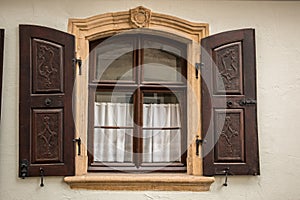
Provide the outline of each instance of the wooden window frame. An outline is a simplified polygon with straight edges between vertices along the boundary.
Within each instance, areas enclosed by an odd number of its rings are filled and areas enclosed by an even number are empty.
[[[75,103],[75,111],[76,137],[82,139],[81,155],[76,155],[75,160],[76,164],[74,177],[65,177],[65,181],[73,188],[116,190],[175,190],[198,191],[207,191],[214,181],[214,177],[202,177],[202,158],[196,155],[196,145],[194,141],[197,137],[201,137],[200,131],[201,127],[200,110],[200,89],[201,87],[200,78],[197,79],[195,73],[195,63],[200,62],[200,40],[208,35],[208,24],[202,23],[194,23],[176,17],[163,14],[155,13],[148,9],[141,6],[130,10],[121,12],[103,14],[84,19],[69,19],[69,32],[75,35],[76,39],[76,57],[81,59],[85,62],[80,76],[76,68],[76,82],[74,88],[74,92],[76,97],[75,102],[80,102],[80,105]],[[86,60],[89,54],[89,42],[129,30],[138,28],[144,28],[145,31],[151,31],[151,34],[156,34],[162,36],[166,36],[172,39],[184,39],[187,43],[187,84],[190,88],[187,93],[187,118],[194,119],[187,122],[187,172],[178,174],[169,174],[147,175],[117,174],[113,173],[107,174],[100,174],[88,173],[87,135],[88,125],[88,80],[89,68],[84,66],[89,66]],[[142,18],[138,17],[143,14]],[[143,18],[143,21],[138,20]]]
[[[186,45],[166,38],[144,34],[137,34],[130,36],[125,36],[126,39],[131,40],[134,47],[132,62],[133,76],[133,81],[128,81],[124,84],[117,80],[113,81],[99,80],[95,82],[94,77],[96,76],[93,49],[99,41],[90,41],[90,46],[91,60],[89,67],[89,107],[88,148],[89,149],[88,154],[88,172],[103,171],[116,171],[157,172],[186,172],[186,122],[186,100],[180,99],[181,115],[182,126],[181,128],[181,143],[182,154],[180,163],[142,163],[142,156],[141,158],[143,140],[142,133],[145,128],[142,128],[143,121],[142,116],[142,108],[140,107],[143,103],[144,93],[154,92],[157,93],[169,93],[176,92],[180,93],[182,97],[186,97],[186,82],[184,79],[177,82],[165,82],[159,81],[155,82],[151,81],[144,81],[144,67],[137,67],[144,65],[144,49],[135,45],[139,44],[142,48],[144,40],[159,41],[175,48],[181,51],[181,56],[178,61],[182,63],[180,75],[186,79],[186,62],[180,61],[186,57]],[[96,91],[113,91],[117,83],[118,85],[117,92],[126,92],[130,88],[137,88],[133,95],[134,117],[134,121],[137,126],[133,126],[132,128],[135,134],[133,141],[133,150],[139,152],[131,152],[136,153],[133,158],[132,163],[105,163],[106,162],[100,163],[94,162],[94,158],[92,153],[94,148],[93,133],[94,135],[94,96]],[[120,127],[103,127],[101,128],[115,129],[122,128]],[[117,36],[116,42],[125,37]],[[156,127],[148,129],[162,129]],[[171,130],[169,127],[164,130]],[[100,44],[104,40],[100,39]]]

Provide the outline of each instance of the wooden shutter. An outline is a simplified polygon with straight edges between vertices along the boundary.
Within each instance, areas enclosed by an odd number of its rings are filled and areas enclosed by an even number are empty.
[[[28,25],[19,25],[20,41],[20,86],[19,92],[20,96],[19,109],[19,147],[20,177],[29,176],[40,176],[40,169],[43,169],[45,176],[64,175],[74,175],[74,146],[73,142],[74,134],[74,125],[72,109],[72,96],[74,76],[72,60],[74,57],[74,36],[60,31],[44,27]],[[27,175],[25,168],[28,168]]]
[[[2,85],[3,69],[3,65],[4,49],[4,29],[0,29],[0,121],[1,119],[1,113],[2,97]]]
[[[201,58],[203,65],[201,72],[202,80],[202,137],[204,141],[202,148],[203,154],[203,175],[213,175],[224,174],[227,168],[230,175],[259,175],[258,145],[256,109],[256,71],[255,48],[255,32],[252,28],[221,33],[202,39],[201,46],[202,44]]]

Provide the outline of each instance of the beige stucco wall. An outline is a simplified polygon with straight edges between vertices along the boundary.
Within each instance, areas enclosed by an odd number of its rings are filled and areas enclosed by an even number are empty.
[[[17,1],[13,0],[0,0],[0,27],[6,30],[4,63],[3,104],[0,139],[0,199],[6,200],[75,199],[107,199],[111,200],[130,199],[158,199],[162,200],[171,199],[261,199],[299,199],[300,193],[299,187],[300,183],[300,125],[299,120],[300,106],[299,102],[300,98],[300,2],[269,1],[265,2],[259,1],[226,1],[174,0],[131,0],[87,0],[83,1],[59,0],[44,1],[38,0]],[[144,6],[155,12],[168,14],[192,21],[209,23],[211,34],[227,30],[251,27],[256,28],[258,104],[258,115],[261,173],[259,177],[229,177],[229,187],[222,187],[223,178],[216,178],[216,182],[212,186],[210,192],[197,193],[187,192],[123,192],[71,190],[61,177],[46,178],[44,188],[39,188],[39,178],[29,178],[23,181],[17,177],[18,169],[18,98],[19,70],[18,25],[22,23],[43,25],[67,31],[68,18],[82,18],[108,12],[127,10],[140,5]]]

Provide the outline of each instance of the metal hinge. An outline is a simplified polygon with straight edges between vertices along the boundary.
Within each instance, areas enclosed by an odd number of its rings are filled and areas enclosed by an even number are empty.
[[[83,74],[81,72],[82,62],[81,58],[77,59],[78,58],[74,58],[72,59],[73,63],[73,65],[75,68],[78,63],[79,71],[79,75]]]
[[[204,63],[195,63],[195,67],[196,79],[198,79],[199,75],[198,77],[199,71],[203,66],[204,68]]]
[[[206,142],[206,140],[199,139],[199,137],[197,134],[196,139],[196,156],[199,156],[199,150],[200,144],[202,144]]]
[[[78,155],[81,155],[81,138],[80,137],[77,139],[73,139],[73,142],[76,142],[78,146]]]

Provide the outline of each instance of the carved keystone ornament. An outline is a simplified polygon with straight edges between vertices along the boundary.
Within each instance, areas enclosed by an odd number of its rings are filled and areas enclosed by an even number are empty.
[[[132,25],[137,28],[148,27],[149,27],[151,16],[151,10],[148,9],[141,6],[138,7],[130,10],[130,20]]]

